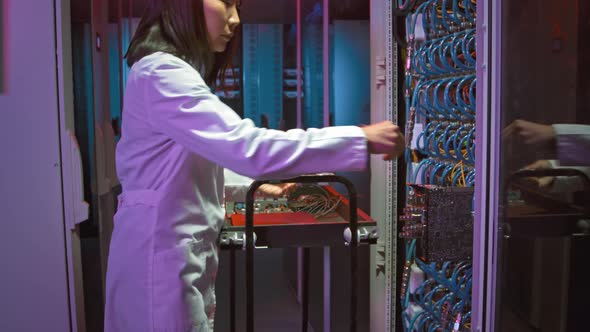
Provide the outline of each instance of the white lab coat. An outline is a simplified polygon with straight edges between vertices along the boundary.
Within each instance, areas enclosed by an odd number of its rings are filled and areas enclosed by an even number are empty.
[[[588,178],[590,178],[590,126],[586,125],[570,124],[553,124],[556,135],[558,160],[550,160],[551,168],[573,168],[585,173]],[[555,178],[551,187],[551,191],[559,193],[570,193],[584,190],[584,182],[578,177],[565,177],[561,176]]]
[[[556,134],[558,160],[562,166],[590,166],[590,125],[566,124],[555,124],[553,127]]]
[[[106,285],[105,332],[212,331],[215,306],[214,285],[218,262],[217,237],[224,220],[222,204],[224,182],[222,169],[227,168],[246,176],[259,179],[291,177],[307,173],[363,170],[367,164],[367,145],[363,130],[354,126],[319,129],[281,131],[258,128],[248,119],[244,120],[212,94],[198,72],[181,59],[169,54],[158,52],[143,58],[132,66],[126,89],[121,139],[117,146],[116,160],[118,176],[123,187],[111,242]]]

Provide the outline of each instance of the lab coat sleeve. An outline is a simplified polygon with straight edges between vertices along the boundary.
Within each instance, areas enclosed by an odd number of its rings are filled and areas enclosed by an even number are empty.
[[[363,170],[367,165],[368,156],[366,137],[359,127],[345,126],[303,130],[295,129],[286,132],[256,127],[251,120],[241,118],[212,93],[197,71],[182,60],[172,55],[167,55],[144,70],[144,97],[148,111],[148,121],[154,130],[168,136],[191,151],[240,174],[256,179],[267,179],[286,178],[309,173]]]
[[[557,150],[560,166],[590,166],[590,126],[586,125],[566,124],[555,124],[553,127],[556,133],[557,146]]]

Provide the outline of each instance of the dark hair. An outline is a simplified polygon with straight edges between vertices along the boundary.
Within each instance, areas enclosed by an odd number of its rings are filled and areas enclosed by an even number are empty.
[[[224,52],[218,53],[213,53],[208,44],[208,36],[203,7],[203,0],[149,0],[143,15],[132,39],[126,55],[127,63],[130,67],[143,57],[159,51],[172,54],[187,62],[203,75],[206,83],[213,87],[225,87],[225,71],[231,68],[232,59],[237,43],[236,37],[229,42]],[[237,27],[235,32],[236,36],[240,35]]]

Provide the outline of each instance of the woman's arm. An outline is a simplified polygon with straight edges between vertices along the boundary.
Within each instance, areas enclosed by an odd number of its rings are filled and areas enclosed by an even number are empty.
[[[367,138],[361,128],[353,126],[334,127],[304,130],[296,129],[285,132],[277,130],[257,128],[250,119],[242,119],[211,92],[196,70],[177,57],[168,54],[158,57],[152,62],[140,69],[144,86],[144,98],[148,112],[148,121],[154,130],[163,133],[188,149],[224,167],[252,178],[261,179],[290,177],[308,173],[362,170],[367,166]]]

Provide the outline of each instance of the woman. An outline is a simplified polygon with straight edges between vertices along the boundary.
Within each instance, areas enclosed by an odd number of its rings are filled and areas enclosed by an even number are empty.
[[[232,38],[239,24],[238,5],[235,0],[151,0],[130,45],[127,57],[131,70],[126,87],[121,139],[116,149],[117,172],[123,188],[111,243],[106,285],[105,331],[143,332],[156,331],[212,331],[215,306],[215,277],[218,261],[217,237],[224,219],[222,204],[225,168],[256,179],[286,178],[305,173],[360,170],[366,167],[368,153],[384,154],[386,159],[397,157],[404,149],[404,139],[398,127],[388,121],[364,127],[336,127],[320,129],[280,131],[254,127],[251,120],[243,120],[212,93],[208,85],[222,78],[229,61]]]

